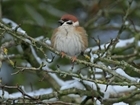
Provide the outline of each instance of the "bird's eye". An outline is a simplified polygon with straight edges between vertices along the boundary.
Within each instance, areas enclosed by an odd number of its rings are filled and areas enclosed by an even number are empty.
[[[72,21],[67,21],[67,24],[71,25],[72,23]]]
[[[60,25],[60,26],[65,22],[63,20],[59,20],[58,22]]]

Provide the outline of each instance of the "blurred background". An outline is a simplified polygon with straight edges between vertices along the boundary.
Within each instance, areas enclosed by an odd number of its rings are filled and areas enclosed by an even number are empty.
[[[97,45],[93,38],[98,39],[100,39],[101,44],[109,42],[112,38],[115,38],[118,34],[120,27],[123,23],[124,16],[126,15],[127,8],[129,5],[129,1],[131,0],[1,0],[1,18],[7,18],[13,21],[19,25],[28,35],[34,38],[41,36],[43,36],[46,38],[50,39],[51,36],[54,29],[59,26],[58,21],[63,14],[72,14],[76,16],[79,20],[80,21],[80,25],[84,27],[86,30],[88,34],[89,42],[89,47],[93,47]],[[27,91],[29,85],[30,87],[33,83],[34,88],[37,89],[41,87],[45,88],[50,86],[44,81],[40,82],[40,78],[37,76],[31,73],[20,73],[16,75],[11,75],[11,73],[15,72],[12,68],[9,63],[5,61],[2,66],[0,73],[0,77],[2,78],[2,82],[3,84],[14,85],[19,84],[17,85],[22,85],[27,86]],[[130,8],[129,13],[130,13],[127,20],[124,24],[133,24],[137,26],[140,26],[140,10],[139,12],[140,6],[140,1],[138,0],[134,0],[131,7]],[[127,39],[133,37],[132,31],[128,29],[126,29],[121,33],[120,38],[123,39]],[[52,63],[54,64],[50,64],[50,67],[55,69],[58,62],[59,61],[60,64],[65,65],[65,70],[67,67],[66,63],[70,63],[64,59],[65,60],[61,60],[56,57],[55,62]],[[20,54],[15,46],[12,48],[8,49],[8,54]],[[12,39],[12,38],[13,37],[9,36],[8,37],[4,36],[5,37],[0,37],[1,39],[0,44]],[[22,59],[15,59],[12,61],[16,61],[18,66],[19,65],[23,65],[26,61]],[[46,49],[45,50],[49,57],[51,57],[51,53]],[[40,57],[44,57],[41,55],[40,53]],[[15,90],[9,90],[12,92]]]

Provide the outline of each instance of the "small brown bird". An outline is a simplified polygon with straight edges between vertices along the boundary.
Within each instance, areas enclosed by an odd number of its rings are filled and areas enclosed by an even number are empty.
[[[60,25],[59,27],[55,29],[51,39],[52,45],[52,47],[58,51],[60,51],[62,55],[62,57],[66,54],[72,57],[72,62],[74,62],[75,61],[77,56],[81,53],[85,51],[85,50],[88,46],[88,41],[87,34],[84,28],[79,26],[79,22],[77,18],[75,16],[68,14],[64,15],[63,15],[59,21]]]

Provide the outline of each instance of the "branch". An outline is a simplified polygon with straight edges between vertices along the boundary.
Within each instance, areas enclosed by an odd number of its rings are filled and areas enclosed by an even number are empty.
[[[0,27],[5,30],[5,31],[9,33],[18,39],[23,41],[29,44],[32,44],[34,47],[34,43],[37,43],[42,46],[48,49],[58,55],[61,55],[60,52],[57,51],[50,46],[45,43],[40,41],[36,41],[35,39],[31,37],[26,34],[18,32],[8,27],[2,23],[0,21]],[[82,60],[76,59],[75,61],[78,63],[83,64],[87,66],[92,67],[99,68],[106,72],[109,72],[107,73],[111,74],[120,79],[127,82],[136,84],[137,83],[136,81],[132,81],[127,78],[122,76],[109,68],[102,64],[98,65],[100,64],[96,64]],[[66,54],[65,58],[70,59],[71,59],[71,57],[67,55]],[[28,38],[31,42],[27,41]]]

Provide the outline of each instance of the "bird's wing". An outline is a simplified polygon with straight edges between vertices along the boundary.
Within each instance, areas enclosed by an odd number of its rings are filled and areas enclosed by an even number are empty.
[[[88,46],[88,36],[84,28],[82,27],[76,27],[77,32],[81,35],[82,41],[84,42],[84,46],[83,50],[85,50]]]

